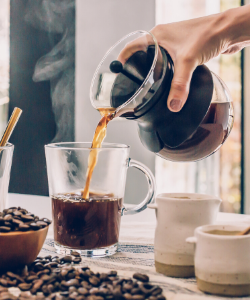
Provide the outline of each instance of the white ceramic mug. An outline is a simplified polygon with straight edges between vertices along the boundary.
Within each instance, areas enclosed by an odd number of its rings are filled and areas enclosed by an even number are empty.
[[[165,193],[157,196],[156,199],[156,204],[147,205],[149,206],[147,207],[156,209],[157,224],[155,234],[154,247],[156,271],[172,277],[190,277],[194,276],[194,247],[186,242],[186,238],[192,235],[196,227],[207,224],[213,224],[216,220],[217,215],[221,201],[221,199],[215,196],[201,194],[183,193]]]
[[[243,231],[249,225],[245,224],[239,224],[235,225],[208,225],[199,227],[195,229],[195,237],[187,238],[187,242],[195,244],[195,276],[196,274],[198,288],[203,291],[213,294],[231,296],[245,296],[250,295],[250,235],[236,236],[238,235],[222,235],[207,233],[215,230],[236,232]]]

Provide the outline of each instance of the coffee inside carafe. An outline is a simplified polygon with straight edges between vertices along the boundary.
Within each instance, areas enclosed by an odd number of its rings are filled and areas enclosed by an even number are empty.
[[[223,144],[230,132],[233,121],[233,111],[231,102],[212,102],[214,87],[213,74],[204,66],[199,66],[195,71],[192,77],[189,96],[186,103],[180,112],[172,112],[168,109],[167,104],[168,95],[171,81],[169,81],[170,74],[166,78],[162,80],[160,89],[153,85],[141,104],[137,106],[132,115],[127,113],[123,117],[136,120],[138,124],[141,141],[145,147],[162,157],[174,161],[195,161],[211,155],[215,151]],[[112,105],[116,106],[126,99],[125,95],[130,96],[131,90],[135,93],[139,88],[138,82],[132,83],[133,79],[123,74],[119,74],[114,83],[111,96]],[[122,68],[134,71],[136,65],[140,64],[140,59],[143,55],[140,50],[140,54],[135,52],[128,60]],[[144,71],[145,75],[152,61],[152,54],[144,53]],[[171,61],[170,57],[166,53],[162,56]],[[151,53],[152,47],[147,50]],[[137,58],[135,63],[134,55]],[[129,65],[133,64],[133,68]],[[148,67],[145,66],[148,62]]]

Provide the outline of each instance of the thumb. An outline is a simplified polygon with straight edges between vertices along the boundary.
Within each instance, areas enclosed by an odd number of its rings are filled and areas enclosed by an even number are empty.
[[[172,81],[170,90],[167,102],[168,108],[173,112],[177,112],[181,110],[185,103],[187,99],[189,92],[190,83],[192,76],[194,70],[195,70],[196,66],[195,61],[194,61],[177,60],[174,66],[174,75]]]

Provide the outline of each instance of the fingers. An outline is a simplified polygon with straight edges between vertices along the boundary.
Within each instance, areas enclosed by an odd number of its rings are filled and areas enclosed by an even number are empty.
[[[142,36],[127,44],[120,53],[117,59],[123,64],[124,64],[131,55],[138,51],[147,51],[147,47],[154,44],[152,37],[148,34]]]
[[[173,112],[177,112],[181,110],[185,103],[187,99],[189,92],[190,83],[192,76],[193,72],[197,66],[195,62],[196,61],[190,60],[177,59],[174,66],[174,76],[171,85],[170,91],[167,102],[168,108]]]

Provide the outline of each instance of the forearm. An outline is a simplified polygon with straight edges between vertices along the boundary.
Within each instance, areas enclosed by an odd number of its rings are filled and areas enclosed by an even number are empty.
[[[229,47],[232,46],[242,43],[249,43],[250,41],[250,5],[246,5],[238,8],[228,10],[221,14],[221,16],[224,20],[224,24],[225,24],[223,31],[225,31],[223,33],[228,41],[229,45]]]

